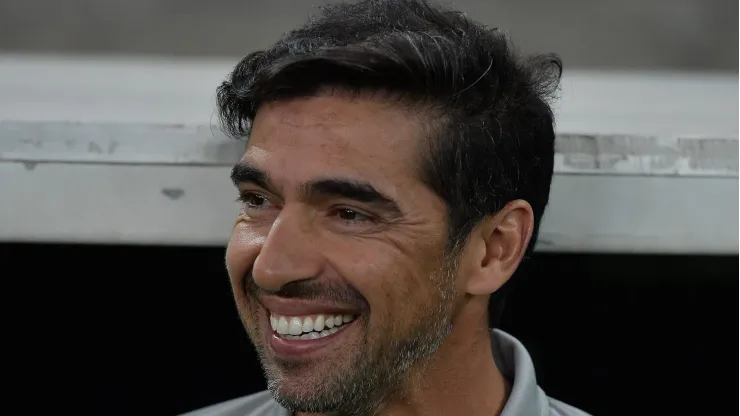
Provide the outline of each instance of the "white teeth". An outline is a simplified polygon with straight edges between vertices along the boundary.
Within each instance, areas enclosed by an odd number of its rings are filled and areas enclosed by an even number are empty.
[[[272,329],[284,338],[289,339],[301,339],[306,340],[319,338],[336,333],[340,330],[348,323],[356,318],[351,315],[317,315],[313,317],[294,317],[274,315],[270,314],[270,325]]]
[[[276,331],[279,334],[288,334],[289,330],[289,326],[288,322],[286,318],[281,316],[278,320],[277,324]]]
[[[302,332],[307,333],[313,331],[314,324],[312,318],[307,316],[303,322],[302,328]]]
[[[314,331],[320,332],[324,327],[324,316],[322,315],[318,315],[314,323],[314,328],[313,326]]]
[[[299,335],[301,334],[303,330],[302,331],[303,324],[301,318],[297,317],[292,317],[290,323],[290,328],[289,333],[292,335]]]
[[[322,338],[323,337],[331,334],[331,330],[326,330],[321,333],[316,332],[312,332],[307,334],[303,334],[299,336],[295,335],[286,334],[281,336],[282,338],[294,340],[297,339],[306,340]]]

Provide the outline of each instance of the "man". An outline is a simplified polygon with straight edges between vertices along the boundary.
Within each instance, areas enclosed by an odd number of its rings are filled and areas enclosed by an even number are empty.
[[[503,32],[486,28],[457,12],[420,1],[368,0],[330,6],[268,50],[252,53],[242,60],[217,93],[223,128],[233,136],[248,138],[246,151],[232,173],[242,206],[225,256],[239,314],[259,355],[270,390],[197,411],[193,415],[499,415],[584,415],[578,410],[548,397],[537,387],[532,362],[522,344],[502,331],[488,329],[488,301],[514,273],[523,257],[531,252],[549,193],[554,157],[553,117],[547,99],[556,89],[562,65],[556,56],[516,59]]]

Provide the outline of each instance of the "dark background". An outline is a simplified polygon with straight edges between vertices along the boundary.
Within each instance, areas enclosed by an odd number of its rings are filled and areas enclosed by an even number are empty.
[[[108,415],[172,415],[263,389],[265,385],[255,355],[237,317],[224,267],[223,248],[192,248],[20,244],[0,244],[8,322],[5,342],[10,348],[7,377],[19,391],[12,395],[23,403],[23,415],[43,412]],[[737,414],[737,336],[738,256],[710,257],[611,255],[537,254],[513,288],[502,317],[502,328],[520,338],[533,356],[541,386],[550,395],[598,415]]]

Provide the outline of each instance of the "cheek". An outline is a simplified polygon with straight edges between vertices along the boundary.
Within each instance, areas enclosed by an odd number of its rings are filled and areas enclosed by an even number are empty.
[[[369,329],[378,328],[382,331],[392,330],[408,325],[407,321],[414,319],[414,315],[420,304],[426,303],[433,294],[431,291],[436,289],[436,285],[431,279],[430,263],[435,260],[425,259],[424,253],[411,253],[399,251],[385,242],[376,242],[370,243],[366,241],[355,249],[352,245],[345,244],[342,250],[335,251],[343,254],[335,261],[341,261],[342,266],[338,268],[339,274],[343,277],[365,297],[370,306]]]
[[[259,252],[265,238],[258,233],[246,224],[238,222],[234,228],[226,250],[226,254],[225,258],[227,270],[231,283],[234,288],[241,289],[243,278],[252,266]]]

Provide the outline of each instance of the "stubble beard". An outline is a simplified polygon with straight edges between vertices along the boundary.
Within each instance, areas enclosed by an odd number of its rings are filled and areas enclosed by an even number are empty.
[[[416,310],[420,312],[413,320],[414,324],[406,328],[385,332],[373,342],[368,339],[366,321],[355,323],[361,326],[362,340],[348,347],[348,351],[356,351],[351,357],[346,356],[338,361],[335,370],[319,379],[294,380],[290,371],[299,369],[302,364],[279,360],[267,352],[265,347],[255,340],[261,340],[258,328],[247,325],[248,332],[258,354],[267,382],[267,386],[273,397],[281,406],[293,412],[328,413],[339,416],[375,416],[392,400],[402,398],[408,391],[408,381],[412,374],[419,372],[444,342],[452,329],[452,319],[454,280],[450,264],[445,266],[433,276],[437,284],[437,295]]]

